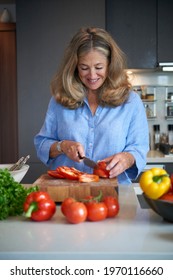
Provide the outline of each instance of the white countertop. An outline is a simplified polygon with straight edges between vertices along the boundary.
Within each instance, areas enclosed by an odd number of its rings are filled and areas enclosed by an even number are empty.
[[[169,223],[165,221],[151,210],[141,208],[136,197],[134,189],[140,190],[137,183],[129,186],[119,186],[119,192],[120,210],[119,215],[115,218],[97,222],[86,222],[75,225],[67,223],[60,211],[59,205],[57,211],[52,220],[44,222],[33,222],[22,217],[9,218],[0,222],[0,259],[48,259],[59,259],[63,260],[82,259],[133,259],[173,259],[173,223]]]
[[[147,159],[147,163],[173,163],[173,154],[169,155],[165,155],[161,152],[156,150],[151,150],[148,152]]]

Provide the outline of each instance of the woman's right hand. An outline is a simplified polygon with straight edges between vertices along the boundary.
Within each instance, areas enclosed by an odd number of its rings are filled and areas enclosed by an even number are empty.
[[[81,160],[79,157],[79,153],[80,154],[82,158],[85,155],[84,150],[84,148],[82,144],[78,142],[68,140],[64,140],[61,145],[61,147],[64,153],[72,160],[78,162],[82,161]]]
[[[79,153],[81,157],[85,156],[84,148],[82,144],[78,142],[67,140],[63,140],[61,144],[61,148],[64,154],[72,160],[78,162],[82,161],[81,160],[79,157]],[[57,154],[60,154],[57,150],[57,142],[53,143],[50,150],[50,157],[55,157],[59,155]]]

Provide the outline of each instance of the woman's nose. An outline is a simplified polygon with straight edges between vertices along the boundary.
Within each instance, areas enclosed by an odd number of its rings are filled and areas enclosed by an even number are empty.
[[[96,76],[96,70],[92,68],[90,70],[90,77],[93,78]]]

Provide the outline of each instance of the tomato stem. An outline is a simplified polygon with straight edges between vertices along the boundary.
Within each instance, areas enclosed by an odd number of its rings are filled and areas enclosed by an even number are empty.
[[[82,199],[79,201],[84,202],[92,202],[93,201],[100,202],[102,199],[103,194],[101,190],[100,190],[98,195],[94,197],[87,199]]]
[[[97,196],[92,199],[98,202],[100,202],[102,198],[103,195],[101,190],[100,189],[98,196]]]

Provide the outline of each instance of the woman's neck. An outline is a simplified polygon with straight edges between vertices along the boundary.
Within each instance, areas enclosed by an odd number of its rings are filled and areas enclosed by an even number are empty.
[[[98,103],[97,92],[89,91],[87,94],[88,102],[93,115],[94,115],[98,106]]]

